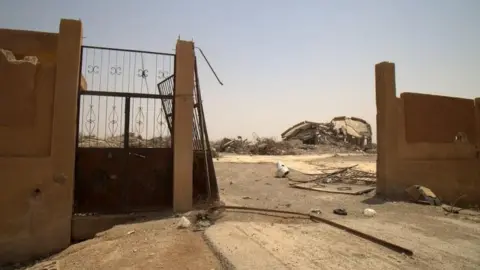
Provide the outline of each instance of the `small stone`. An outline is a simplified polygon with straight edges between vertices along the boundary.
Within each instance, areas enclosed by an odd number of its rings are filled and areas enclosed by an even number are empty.
[[[184,216],[183,215],[180,219],[180,221],[178,223],[177,228],[182,229],[183,229],[187,228],[191,226],[191,223],[189,219]]]
[[[363,214],[368,217],[372,217],[376,215],[376,211],[375,210],[370,208],[366,208],[365,210],[364,208]]]
[[[129,232],[128,230],[127,235],[130,235],[136,232],[133,230],[130,231]]]
[[[243,199],[252,199],[252,198],[248,196],[244,196],[244,197],[241,198]]]

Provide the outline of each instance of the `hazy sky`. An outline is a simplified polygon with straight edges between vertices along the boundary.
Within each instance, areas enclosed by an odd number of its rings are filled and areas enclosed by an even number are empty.
[[[279,136],[282,131],[291,125],[304,120],[327,121],[336,115],[358,116],[370,122],[375,130],[374,64],[383,61],[396,62],[398,94],[405,91],[449,95],[472,98],[480,95],[480,0],[447,0],[351,0],[313,1],[251,0],[236,1],[222,0],[139,0],[135,1],[119,0],[40,0],[0,0],[0,27],[57,32],[60,18],[82,19],[86,45],[91,45],[168,52],[172,53],[177,37],[194,41],[206,54],[224,84],[220,86],[202,59],[200,59],[200,77],[209,132],[212,139],[240,135],[250,137],[253,131],[262,136]]]

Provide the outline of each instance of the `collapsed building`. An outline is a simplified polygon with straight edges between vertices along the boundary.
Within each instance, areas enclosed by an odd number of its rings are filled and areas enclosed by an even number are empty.
[[[286,141],[293,140],[299,140],[306,144],[333,144],[344,143],[359,147],[363,149],[368,149],[372,147],[372,133],[370,124],[364,120],[356,117],[339,116],[334,118],[329,123],[324,123],[305,121],[299,123],[289,128],[281,134],[282,140]]]

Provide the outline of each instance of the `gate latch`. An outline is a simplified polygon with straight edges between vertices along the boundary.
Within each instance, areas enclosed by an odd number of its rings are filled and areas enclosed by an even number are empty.
[[[133,156],[139,157],[144,159],[147,157],[136,153],[133,153],[129,152],[130,155],[135,155]]]

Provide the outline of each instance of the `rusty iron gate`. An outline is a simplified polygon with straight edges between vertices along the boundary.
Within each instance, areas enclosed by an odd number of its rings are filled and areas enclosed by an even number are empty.
[[[198,68],[197,61],[195,61],[194,70],[194,79],[193,100],[194,104],[193,119],[193,158],[194,162],[193,167],[193,198],[195,202],[201,202],[209,200],[215,200],[219,199],[218,186],[215,170],[213,162],[213,158],[205,120],[198,73]],[[173,135],[173,113],[174,99],[162,99],[162,108],[168,129]],[[173,91],[174,75],[172,75],[157,85],[160,96],[165,97],[173,96]]]
[[[78,124],[75,174],[74,213],[122,213],[171,209],[173,201],[173,161],[172,142],[173,124],[175,55],[171,54],[88,46],[83,46],[82,51],[81,84],[78,101]],[[193,176],[193,197],[195,202],[218,199],[218,188],[206,126],[201,96],[197,67],[195,62],[195,72],[193,138],[194,153]]]
[[[160,82],[173,80],[175,58],[173,54],[84,46],[82,52],[81,80],[85,89],[79,91],[77,149],[76,154],[74,208],[74,213],[121,213],[137,211],[150,211],[168,209],[172,207],[172,170],[173,166],[172,161],[171,135],[167,123],[162,102],[172,99],[172,95],[160,95],[157,90],[157,86]],[[173,82],[168,85],[173,94]]]

